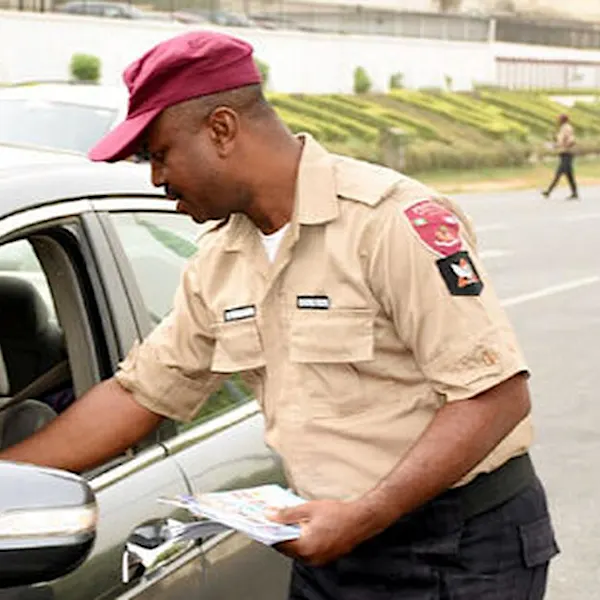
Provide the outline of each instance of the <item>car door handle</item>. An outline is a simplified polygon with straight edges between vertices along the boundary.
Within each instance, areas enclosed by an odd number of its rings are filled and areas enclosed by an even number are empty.
[[[196,521],[189,523],[185,523],[172,519],[159,519],[141,525],[135,529],[128,539],[122,558],[122,583],[127,584],[159,569],[184,554],[210,537],[228,530],[224,525],[211,521]]]

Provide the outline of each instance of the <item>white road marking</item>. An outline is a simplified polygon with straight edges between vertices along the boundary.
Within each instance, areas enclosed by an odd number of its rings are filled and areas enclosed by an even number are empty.
[[[590,276],[592,277],[583,278],[544,288],[537,291],[512,297],[501,301],[501,305],[505,307],[513,306],[525,303],[534,300],[573,290],[585,286],[594,284],[600,282],[600,276]]]
[[[512,251],[497,249],[490,249],[488,250],[484,250],[479,253],[479,257],[486,260],[488,259],[499,258],[511,255],[513,253]]]

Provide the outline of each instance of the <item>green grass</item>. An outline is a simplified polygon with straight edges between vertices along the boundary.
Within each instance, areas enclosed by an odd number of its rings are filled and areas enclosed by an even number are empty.
[[[454,193],[474,191],[481,192],[502,190],[533,189],[541,189],[548,184],[554,173],[556,162],[549,160],[538,164],[518,167],[504,168],[481,168],[476,170],[439,170],[415,175],[415,178],[443,193]],[[587,185],[600,184],[600,158],[592,158],[588,159],[578,158],[575,162],[575,175],[580,185]],[[566,180],[561,185],[566,186]]]

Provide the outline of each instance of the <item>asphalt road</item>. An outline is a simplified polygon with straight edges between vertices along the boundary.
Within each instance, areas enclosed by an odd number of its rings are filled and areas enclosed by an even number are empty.
[[[582,189],[582,201],[565,201],[568,192],[563,188],[554,192],[553,199],[545,200],[535,191],[463,195],[454,197],[472,218],[478,233],[480,254],[518,334],[532,373],[531,382],[536,439],[532,452],[539,474],[546,486],[561,554],[552,562],[547,599],[552,600],[600,600],[600,412],[600,396],[597,377],[600,372],[600,187]]]

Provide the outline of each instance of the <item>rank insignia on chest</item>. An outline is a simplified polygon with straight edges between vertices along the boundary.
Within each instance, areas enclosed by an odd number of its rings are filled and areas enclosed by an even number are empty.
[[[226,309],[224,311],[224,321],[227,322],[241,320],[256,317],[256,305],[248,305],[246,306],[242,306]]]
[[[297,308],[300,309],[326,310],[330,308],[330,300],[328,296],[322,295],[310,296],[306,295],[297,296]]]
[[[437,260],[437,265],[441,275],[449,290],[452,295],[461,296],[476,296],[480,295],[483,288],[483,283],[469,255],[466,251],[460,251],[445,258]]]

